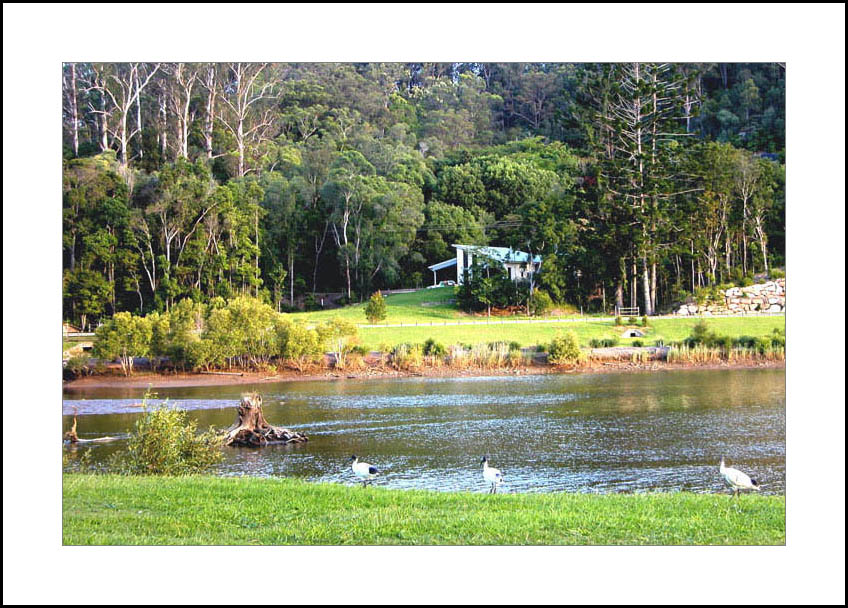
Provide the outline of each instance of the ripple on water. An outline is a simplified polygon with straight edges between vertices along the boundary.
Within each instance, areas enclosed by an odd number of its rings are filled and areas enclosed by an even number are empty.
[[[288,383],[267,387],[263,396],[268,421],[305,432],[311,441],[297,446],[273,446],[261,449],[227,449],[218,474],[287,477],[352,485],[357,483],[346,460],[353,452],[382,470],[374,485],[395,488],[421,488],[445,491],[485,492],[488,488],[481,476],[479,461],[484,453],[505,475],[502,492],[645,492],[662,491],[727,492],[717,470],[720,457],[759,480],[765,493],[782,494],[785,488],[785,373],[781,370],[698,371],[692,372],[582,376],[486,377],[384,380],[349,383]],[[140,412],[140,399],[111,398],[103,391],[94,399],[70,399],[63,402],[63,414],[71,415],[75,409],[87,419],[80,421],[80,435],[90,437],[126,433]],[[190,391],[162,391],[150,405],[168,404],[189,410],[199,427],[230,425],[238,396],[230,389],[207,387]],[[92,449],[95,459],[103,459],[126,443],[121,441]]]

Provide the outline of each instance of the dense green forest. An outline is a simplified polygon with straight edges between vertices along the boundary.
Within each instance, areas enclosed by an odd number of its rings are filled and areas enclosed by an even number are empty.
[[[261,298],[279,310],[314,306],[316,293],[343,292],[348,301],[364,301],[375,289],[420,286],[431,278],[426,266],[453,256],[452,243],[510,246],[544,257],[536,286],[555,300],[596,310],[616,304],[640,306],[647,315],[663,310],[693,291],[740,280],[784,264],[785,67],[780,64],[592,64],[456,63],[320,64],[67,63],[63,65],[63,291],[65,319],[85,326],[121,311],[141,313],[169,310],[186,296],[199,303],[246,294]]]

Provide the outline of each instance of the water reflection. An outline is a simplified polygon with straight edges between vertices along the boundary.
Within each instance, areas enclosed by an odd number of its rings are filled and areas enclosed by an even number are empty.
[[[223,475],[294,476],[319,481],[355,484],[345,459],[352,453],[360,454],[383,471],[376,483],[389,487],[468,491],[486,491],[478,466],[483,453],[505,474],[504,492],[640,492],[682,490],[701,492],[722,491],[717,462],[722,456],[760,481],[766,494],[785,492],[785,371],[765,370],[722,370],[579,376],[541,376],[440,379],[409,378],[387,380],[279,383],[260,387],[268,420],[308,434],[311,440],[306,444],[255,449],[228,449],[218,472]],[[143,389],[100,389],[66,394],[63,408],[65,427],[69,426],[74,407],[80,412],[80,437],[125,434],[137,418]],[[237,399],[247,386],[177,388],[157,391],[159,399],[189,410],[200,426],[226,427],[234,421]],[[93,460],[102,460],[123,445],[119,442],[92,447]]]

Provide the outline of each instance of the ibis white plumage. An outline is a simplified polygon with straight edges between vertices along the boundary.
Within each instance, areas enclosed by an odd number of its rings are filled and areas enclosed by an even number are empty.
[[[724,459],[722,458],[720,464],[720,473],[728,486],[732,488],[734,496],[737,498],[740,490],[747,490],[760,491],[760,487],[756,479],[753,479],[746,474],[734,468],[725,467]]]
[[[351,463],[351,467],[355,475],[361,479],[363,483],[363,487],[379,473],[378,469],[370,464],[364,462],[360,462],[357,456],[352,455],[350,459]]]
[[[481,459],[483,479],[492,484],[488,493],[497,493],[497,488],[503,481],[503,476],[501,471],[488,465],[488,458],[485,456]]]

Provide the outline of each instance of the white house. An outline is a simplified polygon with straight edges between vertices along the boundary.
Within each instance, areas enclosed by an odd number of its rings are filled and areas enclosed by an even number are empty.
[[[456,266],[456,277],[457,284],[463,284],[466,268],[470,270],[474,263],[474,258],[478,256],[479,262],[484,263],[488,260],[493,260],[500,263],[507,271],[512,280],[529,279],[531,275],[538,271],[542,261],[541,256],[533,256],[532,263],[530,254],[504,247],[464,245],[452,244],[456,251],[456,257],[427,267],[433,272],[435,285],[437,281],[437,271],[451,267]]]

